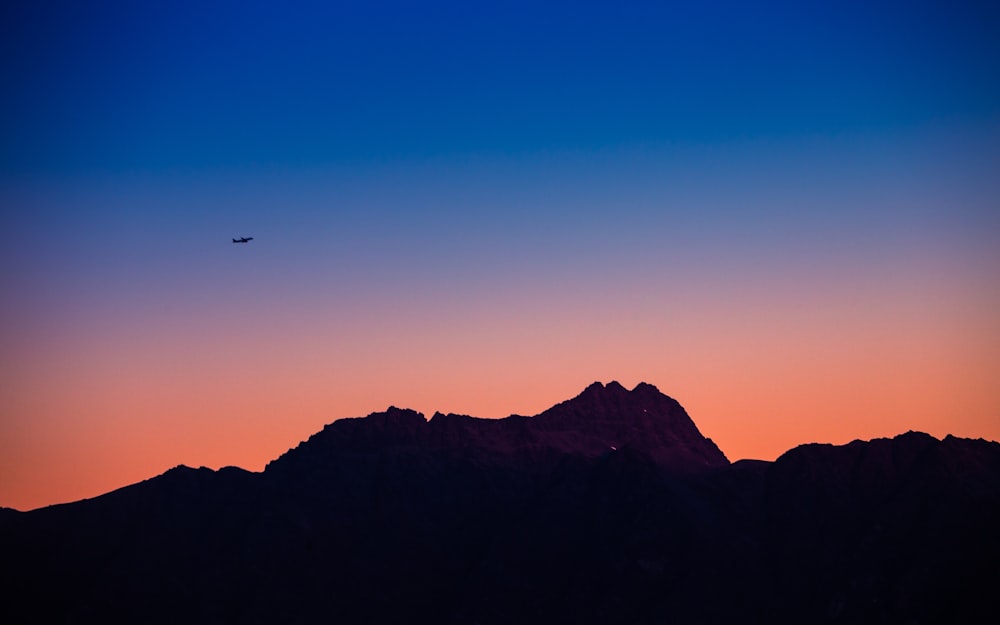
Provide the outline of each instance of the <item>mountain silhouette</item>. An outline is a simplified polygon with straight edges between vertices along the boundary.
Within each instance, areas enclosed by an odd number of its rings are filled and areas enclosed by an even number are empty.
[[[589,385],[582,393],[535,416],[490,420],[438,412],[430,418],[401,408],[332,423],[255,474],[231,466],[217,471],[182,467],[96,498],[27,512],[0,509],[0,618],[3,622],[102,623],[555,623],[992,623],[997,619],[994,593],[1000,584],[1000,444],[911,432],[889,439],[799,446],[773,461],[728,461],[674,400],[645,383],[630,391],[615,382]]]

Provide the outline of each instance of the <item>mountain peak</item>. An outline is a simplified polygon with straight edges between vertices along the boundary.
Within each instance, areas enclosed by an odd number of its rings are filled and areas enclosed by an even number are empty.
[[[555,406],[535,417],[540,428],[545,430],[572,431],[594,446],[603,449],[629,447],[642,451],[667,468],[684,471],[726,466],[730,462],[713,442],[703,436],[680,404],[650,384],[640,383],[631,392],[615,380],[605,385],[596,381],[576,397]]]
[[[645,394],[647,393],[662,394],[657,387],[651,384],[644,382],[639,382],[632,391],[634,393],[640,393]]]
[[[606,384],[596,381],[587,386],[577,397],[624,397],[632,394],[645,397],[658,396],[667,397],[654,385],[644,382],[639,382],[631,391],[616,380],[612,380]]]
[[[422,453],[478,453],[486,456],[535,455],[541,450],[593,458],[620,449],[629,449],[647,455],[659,466],[671,472],[695,472],[729,465],[727,458],[711,440],[704,437],[677,401],[663,394],[653,385],[641,382],[631,392],[615,380],[605,384],[595,381],[575,397],[559,404],[534,417],[511,416],[503,419],[484,419],[463,415],[435,413],[429,421],[420,412],[391,406],[385,411],[363,417],[337,420],[269,465],[296,465],[309,458],[308,465],[325,464],[332,454],[384,452],[405,449]]]
[[[615,380],[605,385],[600,382],[595,382],[587,387],[577,396],[561,403],[544,412],[541,416],[554,411],[562,413],[574,413],[583,418],[614,419],[628,418],[653,412],[672,418],[669,413],[683,413],[683,418],[689,421],[686,413],[677,401],[659,391],[654,385],[640,382],[631,392]]]
[[[588,395],[589,396],[598,396],[620,394],[629,392],[626,388],[617,381],[613,380],[606,384],[596,381],[587,386],[580,394],[580,396]]]

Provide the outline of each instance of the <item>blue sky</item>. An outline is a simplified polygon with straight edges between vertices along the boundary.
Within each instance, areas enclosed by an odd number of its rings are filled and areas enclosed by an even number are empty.
[[[1000,85],[1000,55],[995,35],[999,9],[992,3],[709,2],[701,3],[500,3],[352,2],[279,4],[262,2],[54,3],[6,6],[3,22],[3,82],[9,95],[1,106],[4,172],[135,171],[265,166],[295,167],[366,160],[452,156],[474,153],[522,154],[543,150],[589,150],[607,147],[879,131],[936,122],[983,122],[995,118]]]

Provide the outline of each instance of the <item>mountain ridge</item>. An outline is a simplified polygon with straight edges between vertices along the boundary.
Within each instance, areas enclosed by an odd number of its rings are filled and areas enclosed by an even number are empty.
[[[648,384],[630,390],[611,383],[595,386],[533,417],[489,419],[395,408],[363,417],[335,421],[267,465],[264,471],[175,467],[160,475],[88,500],[22,512],[0,510],[0,584],[9,599],[0,603],[2,622],[201,623],[309,623],[328,620],[376,623],[654,623],[658,622],[843,623],[994,623],[992,592],[999,583],[1000,443],[914,433],[841,445],[801,444],[772,461],[729,461],[697,428],[680,405]]]
[[[511,454],[524,453],[532,449],[549,448],[563,453],[594,457],[619,448],[633,446],[650,455],[667,471],[692,472],[728,465],[729,461],[711,440],[704,437],[678,402],[662,393],[652,385],[640,382],[631,392],[613,380],[605,386],[599,382],[591,384],[575,397],[560,403],[532,417],[513,415],[499,419],[485,419],[471,416],[437,412],[428,420],[420,412],[391,406],[384,412],[371,413],[367,416],[334,421],[305,441],[268,463],[265,470],[283,463],[286,456],[304,453],[311,447],[325,444],[340,450],[363,449],[370,445],[411,446],[439,450],[462,448],[491,453]]]

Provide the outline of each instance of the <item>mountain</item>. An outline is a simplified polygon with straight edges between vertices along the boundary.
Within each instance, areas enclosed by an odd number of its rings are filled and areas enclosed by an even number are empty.
[[[462,415],[435,413],[428,423],[418,412],[395,408],[360,419],[342,419],[328,425],[322,431],[269,465],[267,471],[279,471],[290,465],[309,463],[311,470],[335,457],[377,452],[420,453],[438,456],[470,455],[480,459],[502,459],[507,463],[514,461],[537,467],[568,456],[590,459],[600,457],[618,449],[631,449],[647,455],[665,470],[678,473],[695,473],[729,465],[728,460],[712,441],[703,437],[680,404],[648,384],[640,384],[631,392],[616,382],[603,385],[597,381],[573,399],[561,403],[534,417],[511,416],[503,419],[483,419]]]
[[[773,462],[728,460],[698,429],[679,404],[646,383],[630,391],[615,382],[595,385],[536,416],[489,420],[392,408],[363,418],[337,420],[257,473],[229,467],[218,471],[178,467],[152,479],[88,500],[24,513],[0,509],[0,587],[5,589],[0,615],[3,622],[240,623],[714,623],[994,623],[994,595],[1000,581],[1000,444],[916,433],[840,446],[812,444],[794,448]]]

